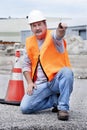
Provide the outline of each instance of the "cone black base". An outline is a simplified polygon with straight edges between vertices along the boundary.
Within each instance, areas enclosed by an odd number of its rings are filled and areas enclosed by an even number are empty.
[[[11,101],[13,102],[7,101],[4,100],[6,99],[0,99],[0,103],[3,104],[12,105],[19,106],[20,104],[20,102],[17,102],[13,101],[15,102]]]

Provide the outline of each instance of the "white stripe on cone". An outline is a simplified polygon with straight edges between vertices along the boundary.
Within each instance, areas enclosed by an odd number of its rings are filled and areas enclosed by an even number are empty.
[[[12,76],[12,80],[23,80],[23,78],[22,73],[13,73]]]

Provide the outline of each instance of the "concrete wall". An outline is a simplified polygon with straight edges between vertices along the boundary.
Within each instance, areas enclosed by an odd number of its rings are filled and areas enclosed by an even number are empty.
[[[4,18],[6,19],[0,19],[0,40],[7,41],[20,42],[24,43],[25,41],[25,37],[29,35],[30,35],[30,27],[27,22],[27,19],[25,18],[6,18],[8,19]],[[48,17],[47,20],[47,24],[48,28],[54,29],[55,28],[58,26],[59,22],[63,22],[67,23],[68,27],[69,26],[67,30],[68,30],[67,33],[68,34],[73,34],[78,35],[79,33],[79,26],[81,31],[81,28],[85,28],[86,32],[85,36],[87,40],[87,28],[86,23],[87,25],[87,19],[84,20],[84,19],[79,20],[75,19],[71,19],[61,18],[63,19],[57,18],[52,18]],[[80,31],[80,34],[82,34],[85,32],[81,33]],[[86,26],[83,26],[84,25]]]
[[[67,35],[71,34],[72,35],[80,36],[83,40],[87,40],[87,25],[81,25],[83,26],[78,26],[68,27],[67,31]]]

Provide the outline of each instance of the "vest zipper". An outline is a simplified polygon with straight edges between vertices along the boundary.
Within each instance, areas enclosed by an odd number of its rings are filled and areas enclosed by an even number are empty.
[[[33,80],[34,82],[34,79],[36,72],[38,64],[39,62],[41,67],[41,68],[43,71],[43,72],[45,75],[47,79],[48,82],[48,78],[41,64],[40,59],[40,55],[38,56],[38,60],[34,73]]]
[[[33,80],[34,83],[35,79],[34,81],[35,77],[38,64],[38,60],[36,66],[34,73],[32,81]]]
[[[40,64],[41,68],[47,79],[48,82],[48,78],[41,64],[40,59],[40,54],[38,57],[38,61]]]

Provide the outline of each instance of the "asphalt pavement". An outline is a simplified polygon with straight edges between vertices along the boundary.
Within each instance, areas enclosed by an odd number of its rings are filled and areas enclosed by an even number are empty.
[[[0,104],[0,130],[87,130],[87,64],[86,59],[87,61],[87,55],[71,55],[70,58],[73,66],[73,70],[75,75],[74,86],[72,94],[70,100],[70,116],[69,121],[61,121],[57,119],[57,114],[50,111],[53,109],[49,109],[32,114],[25,115],[21,113],[20,108],[19,106],[13,105],[4,104]],[[0,98],[5,98],[8,86],[8,84],[11,74],[11,70],[13,66],[14,57],[1,56],[0,59]],[[26,85],[26,82],[25,83]]]
[[[57,119],[57,114],[51,112],[51,109],[49,109],[32,114],[25,115],[21,113],[20,108],[19,106],[3,104],[0,104],[0,130],[87,130],[87,79],[76,79],[75,77],[74,83],[74,87],[73,92],[70,99],[70,117],[68,121],[61,121]]]

